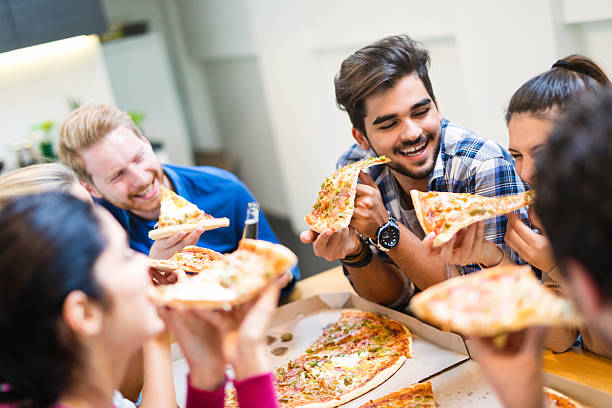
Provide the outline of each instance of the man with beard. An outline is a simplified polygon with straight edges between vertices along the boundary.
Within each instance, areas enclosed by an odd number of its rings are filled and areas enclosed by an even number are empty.
[[[387,37],[359,50],[345,60],[335,80],[336,101],[340,108],[347,111],[353,125],[352,134],[357,143],[339,158],[338,167],[371,157],[385,155],[391,160],[387,165],[372,167],[369,174],[361,173],[355,201],[355,211],[349,227],[337,232],[328,230],[318,234],[310,229],[301,233],[303,243],[312,243],[315,254],[328,260],[341,259],[345,273],[358,293],[365,298],[398,309],[403,309],[416,289],[422,290],[449,277],[477,270],[476,265],[447,265],[437,256],[433,256],[422,241],[424,234],[418,222],[409,193],[410,189],[480,194],[486,196],[504,196],[523,192],[527,188],[516,172],[513,159],[506,150],[494,142],[480,138],[468,130],[443,118],[439,111],[428,74],[429,53],[407,35]],[[486,241],[482,259],[476,260],[481,266],[492,267],[511,257],[518,259],[503,242],[507,217],[497,217],[458,233],[455,243],[460,247],[464,237],[470,239],[465,232],[485,234]],[[526,219],[526,212],[521,210],[521,218]]]
[[[75,172],[84,186],[97,202],[109,210],[128,232],[131,248],[157,259],[165,259],[188,245],[197,245],[225,253],[235,251],[242,236],[246,214],[247,204],[255,199],[248,189],[231,173],[212,167],[184,167],[159,163],[149,142],[127,114],[110,105],[90,104],[75,110],[61,126],[59,138],[59,154],[61,161]],[[205,212],[218,218],[225,217],[230,218],[230,227],[205,232],[200,228],[189,233],[179,232],[170,237],[153,242],[147,235],[159,218],[162,185],[193,203]],[[260,213],[258,229],[259,239],[278,242],[264,215]],[[295,278],[300,275],[297,267],[292,271]]]

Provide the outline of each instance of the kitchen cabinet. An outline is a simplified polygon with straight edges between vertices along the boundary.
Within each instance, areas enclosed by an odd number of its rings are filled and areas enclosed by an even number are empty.
[[[107,30],[106,16],[100,0],[0,0],[0,52],[49,42],[85,34],[98,34]]]

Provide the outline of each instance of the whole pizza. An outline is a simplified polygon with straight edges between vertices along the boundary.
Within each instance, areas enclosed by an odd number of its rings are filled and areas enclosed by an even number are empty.
[[[398,322],[376,314],[363,311],[349,309],[342,312],[340,318],[324,330],[317,340],[300,356],[279,367],[274,371],[280,405],[285,408],[303,407],[318,408],[336,407],[362,395],[384,382],[400,368],[406,359],[411,357],[411,335],[407,328]]]

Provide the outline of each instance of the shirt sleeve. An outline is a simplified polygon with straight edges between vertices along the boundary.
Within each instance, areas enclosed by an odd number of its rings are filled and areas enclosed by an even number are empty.
[[[271,372],[253,377],[248,378],[244,380],[235,382],[238,401],[240,408],[274,408],[278,407],[277,400]]]
[[[219,388],[213,391],[200,390],[192,386],[188,379],[186,404],[186,408],[224,408],[225,392],[225,384]]]

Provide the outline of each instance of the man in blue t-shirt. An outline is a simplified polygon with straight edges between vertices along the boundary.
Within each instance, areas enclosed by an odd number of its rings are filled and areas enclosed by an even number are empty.
[[[185,167],[160,164],[149,143],[127,114],[110,105],[90,104],[75,110],[60,128],[59,153],[61,161],[74,170],[83,185],[97,202],[109,210],[127,231],[131,247],[156,259],[165,259],[188,245],[196,245],[212,249],[222,253],[232,252],[237,248],[244,226],[247,204],[255,199],[246,186],[231,173],[212,167]],[[231,226],[205,232],[200,228],[189,233],[178,232],[169,237],[152,242],[147,233],[153,228],[159,217],[162,185],[183,197],[214,217],[228,217]],[[262,213],[259,218],[259,238],[271,242],[279,242]],[[292,272],[293,278],[283,292],[288,292],[299,275],[297,265]]]

